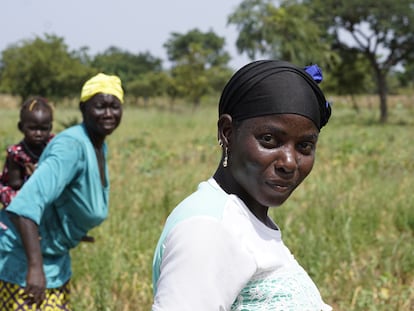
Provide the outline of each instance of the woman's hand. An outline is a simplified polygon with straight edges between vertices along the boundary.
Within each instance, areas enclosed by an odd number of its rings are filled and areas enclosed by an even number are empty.
[[[32,304],[36,304],[39,308],[46,297],[45,291],[46,287],[46,281],[42,265],[39,267],[33,267],[29,267],[28,272],[26,278],[26,282],[25,293],[27,296],[26,301]]]
[[[90,236],[86,235],[82,237],[81,242],[95,243],[93,242],[95,242],[95,238],[92,236]]]
[[[27,295],[27,301],[30,303],[36,303],[39,308],[45,297],[46,279],[44,274],[43,265],[43,259],[41,251],[39,234],[37,224],[30,219],[11,213],[9,212],[10,218],[20,234],[27,258],[28,265],[27,269],[25,294]]]

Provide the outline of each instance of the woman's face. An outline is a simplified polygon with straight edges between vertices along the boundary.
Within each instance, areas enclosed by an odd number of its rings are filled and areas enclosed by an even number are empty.
[[[94,96],[89,100],[81,105],[82,114],[84,123],[90,134],[100,137],[104,137],[111,134],[119,125],[121,121],[122,115],[122,105],[119,99],[113,95],[100,93]]]
[[[233,129],[229,143],[229,164],[228,168],[236,181],[239,185],[242,193],[237,194],[249,205],[256,204],[263,206],[279,206],[285,201],[299,184],[305,179],[312,169],[314,163],[317,140],[319,131],[312,121],[302,116],[292,114],[268,115],[245,120]]]

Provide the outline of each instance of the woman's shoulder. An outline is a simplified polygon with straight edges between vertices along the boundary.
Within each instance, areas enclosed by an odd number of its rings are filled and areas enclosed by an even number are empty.
[[[76,137],[84,135],[86,135],[86,133],[82,124],[78,124],[69,127],[60,132],[56,135],[55,134],[55,138],[62,137]]]
[[[42,161],[49,157],[51,154],[56,155],[63,159],[73,159],[73,161],[77,161],[80,157],[84,157],[85,151],[89,148],[88,145],[89,141],[87,135],[83,131],[81,125],[76,125],[62,131],[55,135],[46,146],[41,156],[41,161]]]
[[[174,212],[189,215],[187,216],[199,215],[212,216],[216,218],[220,217],[224,208],[229,197],[222,189],[216,187],[211,179],[210,180],[204,181],[199,184],[197,190],[184,199],[175,209]]]
[[[54,138],[50,140],[50,141],[47,146],[49,145],[62,144],[77,142],[77,143],[82,144],[89,143],[90,141],[85,129],[83,125],[82,124],[78,124],[70,127],[56,134]]]

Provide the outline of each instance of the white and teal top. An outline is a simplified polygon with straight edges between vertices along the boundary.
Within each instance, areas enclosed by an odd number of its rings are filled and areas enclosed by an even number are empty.
[[[155,251],[153,266],[153,278],[154,296],[153,311],[225,311],[236,310],[253,311],[257,310],[288,311],[327,311],[333,309],[324,303],[316,286],[304,269],[300,266],[283,242],[280,231],[269,228],[257,219],[237,196],[226,194],[212,178],[198,186],[198,190],[187,198],[176,207],[168,218]]]

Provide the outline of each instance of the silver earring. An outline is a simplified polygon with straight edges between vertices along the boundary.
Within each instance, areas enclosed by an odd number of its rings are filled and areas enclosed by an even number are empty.
[[[224,150],[224,153],[223,166],[225,169],[228,165],[228,150],[227,145]]]

